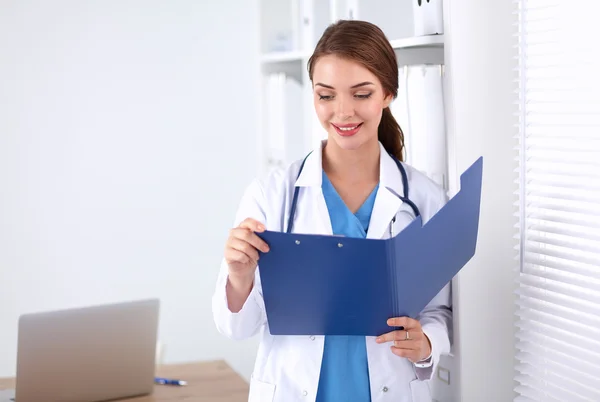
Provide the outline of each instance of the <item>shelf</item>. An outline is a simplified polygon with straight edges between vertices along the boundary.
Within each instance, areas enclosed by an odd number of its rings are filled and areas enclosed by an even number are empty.
[[[282,52],[274,52],[263,54],[260,61],[264,64],[272,64],[294,62],[302,62],[302,60],[311,56],[306,53],[301,51],[286,51]]]
[[[414,37],[392,40],[390,42],[395,51],[400,66],[406,65],[423,64],[444,64],[444,35],[428,35],[426,36]],[[289,75],[301,83],[306,77],[306,63],[311,54],[304,51],[284,51],[282,52],[274,52],[263,54],[261,58],[262,71],[267,74],[283,72]]]
[[[306,63],[311,54],[301,51],[286,51],[284,52],[277,52],[267,53],[261,56],[261,64],[263,73],[278,73],[283,72],[297,80],[298,82],[302,83],[306,73]]]
[[[444,35],[428,35],[392,40],[390,42],[395,51],[399,66],[426,64],[444,64]]]
[[[413,48],[434,47],[436,48],[443,47],[444,41],[444,35],[428,35],[426,36],[412,37],[393,40],[389,41],[394,49],[404,49]],[[263,54],[261,58],[262,64],[275,64],[295,62],[302,62],[310,57],[309,53],[301,51],[284,51],[282,52],[274,52]]]
[[[443,47],[444,43],[444,35],[426,35],[428,36],[411,37],[389,41],[394,49],[402,49],[415,48],[432,47],[436,48]]]

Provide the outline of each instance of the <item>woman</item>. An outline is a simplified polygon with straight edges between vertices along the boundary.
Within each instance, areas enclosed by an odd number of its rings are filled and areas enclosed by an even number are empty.
[[[254,181],[245,193],[225,247],[224,257],[213,300],[213,313],[218,330],[230,338],[243,339],[261,333],[261,340],[250,387],[250,401],[321,401],[432,401],[426,380],[430,379],[441,354],[450,352],[449,330],[451,326],[450,293],[448,285],[429,303],[416,320],[406,317],[395,317],[388,320],[391,331],[378,337],[340,336],[272,336],[269,332],[258,270],[259,251],[268,252],[268,247],[257,234],[265,230],[284,231],[293,222],[293,232],[375,238],[386,238],[398,232],[420,213],[425,223],[447,202],[444,191],[420,172],[402,163],[403,135],[389,108],[398,91],[398,68],[395,53],[382,31],[374,25],[363,21],[338,21],[325,31],[308,63],[309,76],[313,86],[315,110],[328,135],[319,148],[305,158],[269,175],[266,179]],[[411,201],[403,199],[404,187],[402,173],[406,175]],[[297,188],[296,208],[290,218],[292,199]],[[390,327],[404,327],[401,332]]]

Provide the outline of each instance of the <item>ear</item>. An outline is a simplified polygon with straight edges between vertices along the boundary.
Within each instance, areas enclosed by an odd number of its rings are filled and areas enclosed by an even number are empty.
[[[388,108],[393,100],[393,95],[389,94],[384,98],[383,106],[384,104],[384,108]]]

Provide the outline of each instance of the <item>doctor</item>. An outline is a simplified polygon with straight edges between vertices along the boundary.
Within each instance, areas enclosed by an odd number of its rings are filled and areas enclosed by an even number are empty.
[[[261,340],[250,385],[249,402],[327,402],[432,401],[427,380],[431,378],[441,354],[449,352],[451,320],[450,293],[448,285],[429,303],[416,320],[405,317],[392,317],[387,321],[391,331],[377,337],[351,336],[271,336],[269,331],[258,271],[260,264],[258,250],[269,252],[268,246],[255,234],[265,230],[375,238],[388,238],[398,232],[420,213],[425,223],[447,202],[444,191],[422,173],[401,162],[403,154],[403,135],[389,108],[398,91],[398,68],[395,53],[382,31],[375,25],[361,21],[338,21],[325,31],[308,63],[309,76],[313,86],[314,106],[320,122],[327,132],[327,139],[305,158],[252,183],[242,198],[232,230],[225,246],[224,257],[213,298],[214,319],[219,332],[232,339],[245,339],[260,333]],[[392,330],[399,325],[405,330]]]

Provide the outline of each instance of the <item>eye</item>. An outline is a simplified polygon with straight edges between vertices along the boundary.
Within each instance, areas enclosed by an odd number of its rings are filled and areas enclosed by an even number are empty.
[[[322,100],[331,100],[333,97],[334,96],[326,95],[319,95],[319,99]]]
[[[372,93],[367,93],[369,94],[359,94],[355,95],[357,98],[362,99],[367,99],[371,97]]]

